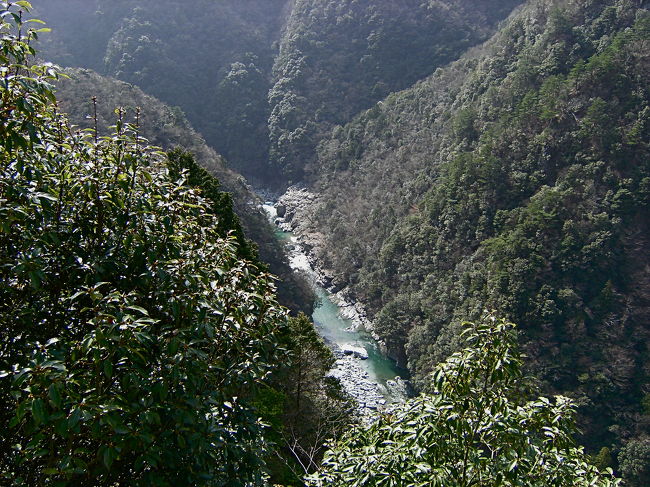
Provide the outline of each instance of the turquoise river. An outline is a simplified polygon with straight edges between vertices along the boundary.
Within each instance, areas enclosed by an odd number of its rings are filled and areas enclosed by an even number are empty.
[[[296,270],[304,272],[317,295],[318,301],[312,316],[314,322],[318,331],[327,343],[335,350],[340,349],[347,345],[364,348],[369,358],[365,360],[357,360],[358,364],[367,374],[367,380],[377,385],[378,391],[390,403],[395,399],[388,391],[386,384],[397,376],[406,378],[406,371],[397,367],[394,361],[385,356],[372,336],[364,330],[359,330],[352,321],[343,317],[335,296],[318,283],[317,275],[311,267],[296,238],[292,233],[281,230],[278,226],[274,224],[276,237],[279,241],[288,246],[291,266]],[[268,202],[263,207],[272,222],[275,217],[275,208]]]

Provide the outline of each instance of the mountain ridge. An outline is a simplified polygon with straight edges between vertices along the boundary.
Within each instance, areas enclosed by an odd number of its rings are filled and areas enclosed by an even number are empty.
[[[393,357],[410,368],[420,389],[426,390],[426,374],[459,347],[460,322],[492,308],[523,326],[522,341],[545,391],[569,393],[581,406],[584,436],[592,451],[604,446],[625,457],[626,445],[644,445],[649,431],[648,298],[648,134],[650,130],[647,5],[644,0],[524,1],[487,42],[477,45],[481,36],[496,30],[497,19],[488,26],[458,13],[428,18],[413,13],[448,6],[468,6],[470,2],[380,2],[372,7],[350,0],[298,0],[284,3],[272,17],[286,24],[275,44],[259,49],[266,54],[249,56],[245,49],[219,67],[216,78],[195,84],[197,74],[187,69],[175,78],[164,79],[164,65],[152,53],[169,50],[163,35],[154,34],[145,11],[128,18],[113,52],[151,53],[130,64],[128,76],[146,78],[157,71],[156,83],[168,82],[169,98],[177,91],[194,103],[188,85],[206,91],[212,99],[226,100],[220,110],[212,112],[209,102],[198,108],[219,120],[205,130],[217,131],[236,168],[246,167],[247,176],[278,188],[303,179],[318,196],[312,208],[300,207],[293,221],[306,238],[316,235],[313,254],[341,286],[347,285],[374,317],[374,330]],[[393,24],[386,13],[405,5],[418,6]],[[411,46],[395,53],[386,47],[393,38]],[[503,16],[518,1],[501,4]],[[205,19],[197,33],[210,32]],[[442,37],[418,52],[437,33]],[[155,27],[161,32],[177,24]]]
[[[647,121],[647,13],[638,2],[590,2],[559,9],[556,2],[529,2],[491,42],[408,90],[392,95],[338,130],[319,147],[318,203],[295,218],[300,232],[316,232],[325,237],[315,256],[370,307],[377,333],[395,358],[406,361],[422,387],[428,370],[457,347],[460,321],[493,307],[524,326],[528,353],[538,362],[533,370],[547,385],[582,398],[589,417],[600,419],[587,427],[590,435],[610,429],[590,446],[646,433],[640,402],[647,392],[647,367],[644,363],[644,340],[648,335],[646,307],[648,265],[634,266],[647,250],[643,236],[647,234]]]

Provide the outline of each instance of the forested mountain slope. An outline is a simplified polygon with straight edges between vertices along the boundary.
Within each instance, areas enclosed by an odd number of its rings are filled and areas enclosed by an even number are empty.
[[[506,17],[521,0],[492,0],[477,2],[462,0],[381,0],[370,2],[350,0],[297,0],[285,27],[274,69],[275,84],[269,94],[272,113],[269,120],[271,164],[283,170],[285,180],[300,181],[304,176],[305,165],[316,172],[314,153],[317,144],[334,125],[346,122],[359,112],[394,91],[403,89],[431,73],[438,67],[458,58],[463,51],[483,40],[494,30],[496,23]]]
[[[170,105],[182,107],[188,118],[212,146],[236,168],[250,178],[254,178],[259,167],[265,165],[267,154],[268,93],[274,54],[273,43],[278,39],[287,0],[201,1],[189,3],[166,0],[150,0],[135,2],[124,0],[47,0],[35,3],[35,16],[46,21],[54,32],[43,40],[41,47],[43,58],[63,65],[86,67],[136,85]]]
[[[588,443],[595,447],[648,434],[647,398],[650,391],[648,354],[650,277],[647,257],[649,249],[650,131],[650,16],[640,0],[571,2],[531,1],[489,42],[407,90],[390,96],[339,129],[319,147],[317,199],[311,210],[295,217],[303,232],[322,235],[317,252],[322,262],[346,280],[375,316],[375,331],[385,342],[391,354],[410,368],[421,387],[433,366],[457,347],[459,319],[492,307],[523,325],[522,339],[534,364],[533,371],[550,389],[563,391],[580,400]]]
[[[214,166],[222,162],[175,112],[132,86],[82,70],[68,70],[65,82],[52,65],[36,63],[32,44],[38,33],[30,29],[29,2],[0,2],[0,57],[4,81],[0,87],[0,412],[0,484],[15,487],[79,486],[264,486],[277,482],[300,483],[300,454],[309,450],[311,462],[318,460],[320,434],[332,437],[351,420],[351,404],[336,380],[324,377],[335,358],[304,314],[292,319],[277,300],[275,282],[243,235],[228,192],[180,146],[165,154],[149,144],[151,139],[168,146],[183,142]],[[90,128],[78,129],[61,110],[68,106]],[[89,89],[102,103],[97,110],[82,96]],[[57,99],[52,90],[55,84],[67,100]],[[114,113],[102,104],[120,103]],[[221,176],[229,172],[222,167],[214,168]]]
[[[209,171],[220,182],[222,190],[232,195],[232,207],[241,222],[243,233],[239,231],[240,248],[250,246],[245,239],[251,239],[258,250],[261,261],[269,264],[271,272],[279,277],[278,290],[281,302],[295,310],[310,311],[314,297],[307,284],[289,268],[284,252],[274,236],[272,228],[258,207],[259,202],[241,176],[226,167],[224,159],[208,146],[202,137],[194,131],[181,111],[170,107],[143,92],[138,87],[110,78],[104,77],[90,70],[69,68],[65,72],[66,78],[60,78],[57,83],[57,97],[61,110],[68,114],[72,122],[82,128],[94,128],[94,107],[92,97],[96,99],[97,120],[100,134],[108,134],[110,125],[115,125],[119,116],[115,111],[116,106],[124,108],[123,118],[125,122],[134,122],[136,118],[136,108],[140,108],[139,120],[141,135],[152,144],[167,150],[180,147],[193,154],[198,164]],[[231,225],[239,228],[239,222],[232,221]]]
[[[0,88],[0,341],[0,482],[5,486],[226,485],[261,484],[266,475],[261,467],[268,443],[254,403],[258,392],[269,385],[269,375],[286,357],[277,344],[288,329],[286,310],[277,304],[272,277],[238,255],[238,240],[223,233],[222,219],[229,211],[173,175],[163,154],[158,153],[141,138],[139,124],[116,123],[115,130],[102,136],[71,130],[51,90],[57,75],[52,67],[34,63],[32,43],[35,34],[24,21],[29,2],[0,2],[1,61],[4,82]]]
[[[181,3],[166,1],[43,0],[39,12],[55,29],[43,56],[65,64],[90,66],[133,83],[182,110],[213,147],[255,182],[278,187],[303,179],[317,198],[293,218],[300,232],[315,244],[315,256],[368,307],[377,333],[391,355],[412,371],[417,386],[426,391],[428,372],[459,347],[460,320],[476,318],[487,307],[522,325],[520,340],[530,358],[530,369],[546,391],[561,391],[579,402],[585,442],[592,448],[614,445],[620,463],[630,472],[629,485],[645,486],[650,462],[650,325],[649,216],[650,180],[650,25],[647,0],[543,0],[515,1],[413,0],[362,2],[354,0],[265,0]],[[182,119],[180,110],[166,108],[161,120]],[[476,45],[499,29],[484,45]]]
[[[458,56],[467,48],[485,39],[521,0],[489,0],[478,4],[465,0],[413,0],[361,2],[354,0],[288,0],[214,1],[202,0],[189,5],[180,2],[147,0],[142,2],[91,0],[48,0],[37,4],[36,15],[47,21],[54,31],[42,45],[44,57],[62,65],[87,67],[134,84],[172,106],[180,106],[205,140],[254,183],[282,185],[303,176],[305,166],[314,162],[314,147],[334,124],[347,122],[357,113],[396,90],[405,88]]]

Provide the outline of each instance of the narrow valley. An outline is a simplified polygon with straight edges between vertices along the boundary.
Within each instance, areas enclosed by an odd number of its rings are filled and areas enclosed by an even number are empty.
[[[10,487],[468,487],[613,486],[650,486],[650,5],[647,0],[317,0],[0,0],[0,485]]]

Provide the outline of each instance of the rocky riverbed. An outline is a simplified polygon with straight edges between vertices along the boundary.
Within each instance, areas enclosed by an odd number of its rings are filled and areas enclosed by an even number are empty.
[[[371,380],[368,373],[359,364],[360,358],[351,355],[347,355],[341,350],[335,350],[335,355],[337,359],[332,369],[328,375],[339,379],[345,390],[358,402],[361,412],[367,412],[374,411],[385,405],[388,401],[385,397],[386,391],[381,390],[379,384]]]
[[[388,380],[385,385],[373,381],[368,372],[359,365],[361,358],[350,354],[346,354],[344,350],[335,350],[336,362],[329,375],[338,378],[345,389],[359,404],[359,408],[362,413],[367,413],[378,410],[389,404],[402,401],[409,396],[411,392],[410,384],[405,380],[397,376],[392,380]]]
[[[360,333],[370,328],[370,323],[362,307],[352,299],[347,290],[336,278],[321,265],[311,250],[318,245],[318,233],[300,234],[299,220],[302,208],[314,201],[315,195],[303,188],[293,187],[275,203],[265,203],[264,208],[271,220],[283,231],[292,233],[287,242],[290,265],[295,269],[307,274],[323,297],[337,306],[328,305],[333,309],[328,312],[327,319],[323,319],[323,313],[315,313],[314,317],[318,328],[325,328],[323,321],[337,321],[329,326],[340,327],[344,322],[345,329],[336,331],[335,336],[331,335],[331,330],[319,329],[335,353],[336,361],[329,375],[338,378],[346,391],[357,400],[361,414],[368,414],[387,405],[404,399],[409,393],[409,383],[398,376],[388,379],[385,374],[380,378],[373,367],[373,360],[377,360],[377,352],[369,354],[368,348],[378,348],[360,340]]]
[[[310,225],[311,214],[309,210],[316,200],[316,194],[301,186],[292,186],[280,197],[274,207],[275,214],[274,223],[284,231],[293,233],[296,238],[297,250],[304,255],[315,274],[318,284],[328,290],[332,295],[340,309],[341,316],[353,322],[355,327],[366,330],[372,334],[372,325],[363,306],[354,300],[344,282],[339,279],[332,270],[327,268],[317,254],[317,250],[324,245],[323,235],[313,230],[313,225]]]

